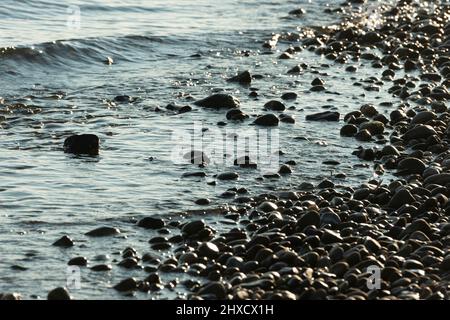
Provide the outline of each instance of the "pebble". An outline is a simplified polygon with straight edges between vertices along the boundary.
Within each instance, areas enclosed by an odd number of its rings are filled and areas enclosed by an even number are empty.
[[[87,258],[80,256],[81,257],[76,257],[69,260],[68,265],[83,266],[87,266],[88,262]]]
[[[218,175],[217,174],[217,179],[220,180],[235,180],[239,178],[239,174],[235,172],[224,172],[226,173],[222,173]]]
[[[133,291],[137,289],[138,285],[137,280],[134,278],[128,278],[123,280],[114,286],[114,289],[120,292]]]

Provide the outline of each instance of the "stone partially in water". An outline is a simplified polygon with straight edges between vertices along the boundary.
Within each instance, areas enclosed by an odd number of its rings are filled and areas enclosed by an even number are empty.
[[[146,217],[142,219],[136,224],[140,227],[147,229],[160,229],[164,227],[165,225],[165,223],[162,219],[153,217]]]
[[[64,142],[64,152],[69,153],[76,154],[95,155],[99,155],[99,139],[96,135],[90,134],[84,134],[80,135],[74,135],[67,138]]]
[[[65,235],[56,241],[52,244],[53,246],[66,247],[70,247],[74,245],[73,240],[69,237]]]
[[[237,82],[241,84],[250,84],[252,80],[252,78],[250,72],[246,70],[242,72],[237,75],[232,77],[227,80],[229,82]]]
[[[282,102],[275,100],[271,100],[264,105],[264,109],[274,111],[283,111],[287,108],[285,106]]]
[[[340,114],[338,112],[328,111],[324,111],[326,112],[322,112],[314,114],[308,115],[306,116],[306,120],[311,121],[339,121]]]
[[[111,236],[115,235],[120,234],[120,230],[116,228],[112,227],[101,227],[90,231],[86,233],[87,236],[96,237],[102,237]]]
[[[50,291],[47,296],[47,300],[71,300],[71,297],[69,293],[66,288],[60,287],[59,287]]]
[[[217,174],[217,179],[220,180],[235,180],[239,178],[239,174],[235,172],[225,172],[227,173],[222,173],[218,175]]]
[[[278,126],[279,122],[279,118],[276,115],[272,114],[267,114],[259,117],[254,121],[254,124],[264,126]]]
[[[201,100],[194,102],[194,104],[202,107],[216,109],[226,108],[228,109],[235,108],[239,108],[240,103],[238,99],[228,94],[220,93],[216,94],[214,94]]]

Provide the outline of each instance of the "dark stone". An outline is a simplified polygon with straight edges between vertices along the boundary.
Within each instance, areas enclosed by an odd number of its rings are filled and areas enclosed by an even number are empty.
[[[113,269],[112,268],[110,265],[102,264],[98,264],[100,265],[96,265],[92,267],[91,266],[91,270],[97,272],[109,271]]]
[[[317,227],[321,226],[320,225],[320,216],[318,212],[314,211],[310,211],[301,216],[300,218],[297,222],[297,227],[301,230],[308,226],[313,225]]]
[[[311,121],[339,121],[340,114],[338,112],[328,111],[324,111],[326,112],[322,112],[314,114],[308,115],[306,116],[306,120]]]
[[[69,293],[66,288],[60,287],[59,287],[50,291],[47,296],[47,300],[71,300],[71,297]]]
[[[203,242],[198,248],[198,252],[200,256],[204,256],[210,258],[215,258],[219,253],[220,252],[218,247],[214,243],[208,242]]]
[[[226,115],[227,120],[238,121],[243,120],[249,117],[248,115],[244,114],[242,110],[238,109],[232,109],[228,111]]]
[[[227,294],[226,288],[225,287],[222,283],[218,282],[210,282],[205,285],[199,289],[198,294],[198,295],[202,296],[207,295],[205,296],[210,296],[210,295],[216,298],[217,299],[225,299]]]
[[[351,124],[346,124],[341,128],[340,133],[341,136],[349,137],[353,137],[358,131],[358,129],[355,125]]]
[[[68,153],[90,155],[94,156],[99,154],[99,139],[96,135],[90,134],[84,134],[80,135],[74,135],[67,138],[64,142],[64,152]]]
[[[95,229],[86,233],[87,236],[96,237],[100,237],[111,236],[115,235],[120,234],[120,230],[116,228],[110,227],[102,227]]]
[[[132,278],[128,278],[124,280],[114,286],[114,289],[121,292],[132,291],[136,290],[138,285],[136,279]]]
[[[272,114],[267,114],[259,117],[254,121],[254,124],[264,126],[277,126],[279,123],[279,119],[276,115]]]
[[[88,261],[85,257],[83,257],[79,256],[81,257],[76,257],[69,260],[68,265],[85,266],[87,265]]]
[[[73,246],[74,244],[71,238],[65,235],[56,241],[52,244],[53,246],[66,247],[66,248],[69,247]]]
[[[147,229],[160,229],[164,227],[165,226],[165,222],[162,219],[158,218],[150,217],[146,217],[138,221],[137,225],[140,227]]]
[[[201,100],[196,101],[194,104],[202,107],[215,109],[226,108],[230,109],[233,108],[238,108],[240,104],[238,100],[234,97],[230,95],[222,93],[217,93],[219,94],[214,94],[208,97]]]
[[[239,74],[228,79],[227,81],[232,82],[237,82],[241,84],[245,84],[247,85],[251,83],[252,79],[251,75],[249,71],[244,71],[240,73]]]
[[[388,205],[390,208],[397,209],[401,207],[402,205],[406,204],[410,204],[414,202],[416,200],[413,196],[409,191],[405,189],[401,189],[392,197]]]
[[[217,174],[217,179],[220,180],[235,180],[239,178],[239,174],[235,172],[225,172],[227,173],[222,173],[218,175]]]

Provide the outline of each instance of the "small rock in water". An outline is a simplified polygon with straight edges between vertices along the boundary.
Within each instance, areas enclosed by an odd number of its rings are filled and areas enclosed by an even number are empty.
[[[140,227],[147,229],[160,229],[164,227],[165,225],[165,223],[162,219],[153,217],[146,217],[142,219],[136,224]]]
[[[90,134],[84,134],[80,135],[74,135],[67,138],[64,142],[64,152],[69,153],[76,154],[95,155],[99,155],[99,139],[96,135]]]
[[[242,71],[244,72],[240,73],[239,74],[228,79],[227,81],[232,82],[237,82],[241,84],[250,84],[252,80],[252,79],[251,75],[249,71]]]
[[[113,235],[120,234],[120,230],[116,228],[112,227],[101,227],[90,231],[86,233],[87,236],[98,237],[112,236]]]
[[[73,240],[69,237],[65,235],[56,241],[52,244],[53,246],[66,247],[70,247],[74,245]]]
[[[222,173],[218,175],[217,174],[217,179],[220,180],[235,180],[239,178],[239,174],[235,172],[225,172],[227,173]]]
[[[238,99],[228,94],[220,93],[216,94],[214,94],[208,97],[201,100],[196,101],[194,104],[202,107],[216,109],[226,108],[228,109],[235,108],[239,108],[240,103]]]
[[[245,114],[242,110],[238,109],[233,109],[229,111],[228,111],[226,115],[227,120],[231,120],[238,121],[243,120],[249,117],[249,116]]]
[[[88,261],[85,257],[76,257],[69,260],[68,265],[85,266],[87,265]]]
[[[114,289],[121,292],[130,291],[136,290],[138,285],[137,281],[133,278],[128,278],[124,280],[123,280],[114,286]]]
[[[279,122],[279,118],[276,115],[272,114],[267,114],[259,117],[254,121],[254,124],[264,126],[278,126]]]
[[[264,109],[274,111],[284,111],[286,108],[284,104],[283,103],[276,100],[271,100],[264,105]]]
[[[50,291],[47,296],[47,300],[71,300],[71,297],[67,289],[62,287],[58,287]]]
[[[340,114],[338,112],[326,111],[324,112],[322,112],[314,114],[308,115],[306,116],[306,120],[311,121],[339,121]]]

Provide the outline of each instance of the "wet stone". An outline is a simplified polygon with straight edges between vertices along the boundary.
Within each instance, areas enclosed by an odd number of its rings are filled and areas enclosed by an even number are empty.
[[[51,245],[55,246],[64,247],[66,248],[71,247],[74,245],[73,240],[69,237],[65,235],[56,241]]]
[[[120,230],[116,228],[112,227],[99,227],[99,228],[92,230],[86,233],[87,236],[96,237],[102,237],[111,236],[115,235],[120,234]]]
[[[165,226],[165,222],[162,219],[153,217],[146,217],[142,219],[136,224],[140,227],[147,229],[160,229],[164,227]]]

